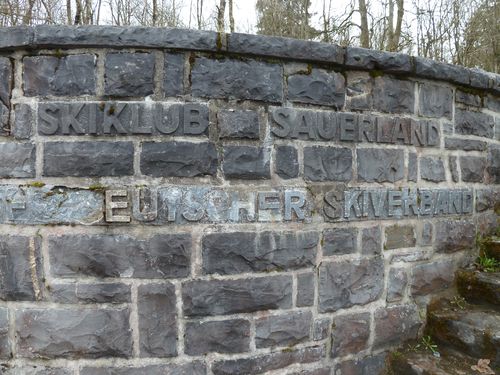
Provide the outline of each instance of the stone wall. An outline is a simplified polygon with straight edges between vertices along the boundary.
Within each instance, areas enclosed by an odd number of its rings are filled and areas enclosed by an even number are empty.
[[[281,38],[166,29],[44,26],[0,29],[0,368],[1,374],[74,375],[198,374],[377,374],[383,366],[385,352],[418,335],[429,297],[451,287],[454,269],[473,257],[476,235],[497,229],[494,207],[500,193],[500,76],[403,55]]]

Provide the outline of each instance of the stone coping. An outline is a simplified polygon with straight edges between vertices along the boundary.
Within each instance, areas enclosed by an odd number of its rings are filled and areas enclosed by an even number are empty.
[[[378,70],[398,75],[412,76],[445,81],[463,86],[489,91],[500,96],[500,75],[477,69],[472,69],[399,53],[394,53],[354,47],[344,47],[333,44],[279,37],[236,33],[222,35],[216,32],[184,29],[143,27],[131,26],[124,27],[116,26],[52,26],[43,25],[32,27],[14,27],[0,28],[0,51],[23,49],[58,48],[88,48],[92,47],[105,48],[166,48],[218,53],[258,56],[269,58],[289,59],[334,65],[340,68],[366,70]]]

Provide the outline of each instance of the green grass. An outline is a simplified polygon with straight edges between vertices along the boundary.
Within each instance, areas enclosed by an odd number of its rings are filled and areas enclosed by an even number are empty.
[[[478,269],[485,272],[499,272],[500,270],[500,262],[495,259],[496,258],[489,257],[486,255],[480,255],[477,259],[475,264]]]

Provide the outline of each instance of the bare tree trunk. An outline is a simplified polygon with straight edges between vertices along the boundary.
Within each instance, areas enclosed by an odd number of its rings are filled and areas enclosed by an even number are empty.
[[[76,7],[74,23],[76,25],[80,25],[82,21],[82,14],[83,12],[81,0],[76,0]]]
[[[197,0],[197,4],[196,2],[197,8],[196,12],[197,11],[196,15],[197,19],[197,25],[199,30],[201,30],[203,26],[203,0]]]
[[[368,17],[367,12],[366,1],[364,0],[359,0],[359,11],[361,19],[361,30],[360,39],[361,47],[365,48],[369,48],[370,46],[370,42],[368,24]]]
[[[224,33],[225,25],[224,20],[225,8],[226,4],[226,0],[220,0],[219,7],[218,5],[217,24],[217,29],[219,33]]]
[[[229,0],[229,16],[230,28],[230,32],[233,33],[235,32],[235,23],[233,11],[233,0]]]
[[[402,24],[404,13],[404,0],[396,0],[397,2],[397,7],[398,9],[397,14],[396,27],[392,37],[391,46],[390,51],[397,51],[399,46],[401,36]]]
[[[27,25],[31,24],[32,19],[33,9],[35,2],[35,0],[29,0],[28,3],[28,7],[23,17],[22,23],[23,25]]]
[[[95,23],[97,25],[99,25],[100,18],[100,14],[101,10],[102,0],[98,0],[97,11],[97,13]]]
[[[71,0],[67,0],[66,3],[66,8],[67,20],[67,24],[71,25],[73,21],[72,15],[71,4]]]
[[[389,0],[388,4],[389,10],[389,12],[387,20],[387,24],[384,41],[385,41],[385,49],[388,50],[392,50],[394,33],[394,25],[393,27],[394,19],[394,0]]]
[[[157,26],[158,14],[158,7],[157,0],[153,0],[152,5],[152,22],[153,26]]]

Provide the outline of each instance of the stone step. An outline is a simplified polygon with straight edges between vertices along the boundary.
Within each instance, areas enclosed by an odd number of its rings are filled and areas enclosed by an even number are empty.
[[[456,274],[456,280],[458,292],[469,302],[475,304],[485,304],[489,305],[496,310],[500,312],[500,272],[492,273],[481,272],[476,270],[459,270]]]
[[[473,357],[478,358],[491,359],[492,366],[500,366],[500,313],[490,308],[476,305],[467,305],[467,308],[463,309],[455,305],[451,304],[449,300],[441,299],[431,304],[428,309],[427,329],[438,345],[451,347]]]
[[[488,256],[496,259],[500,262],[500,237],[490,237],[484,244],[484,249]]]

